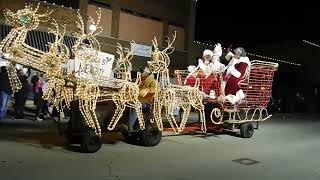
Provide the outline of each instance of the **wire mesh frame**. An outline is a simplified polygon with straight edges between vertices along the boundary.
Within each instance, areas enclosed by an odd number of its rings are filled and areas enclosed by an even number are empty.
[[[29,31],[27,34],[26,41],[24,42],[30,46],[45,52],[48,52],[49,48],[48,43],[54,42],[55,38],[53,34],[47,33],[49,32],[38,31],[32,30],[34,31]],[[69,49],[71,53],[71,56],[73,56],[72,49],[73,45],[74,46],[76,40],[77,39],[71,36],[64,36],[64,42],[65,44]],[[0,40],[3,40],[9,33],[12,28],[10,26],[1,24],[0,27],[1,32],[0,33]]]
[[[251,66],[246,73],[246,78],[239,83],[240,87],[246,95],[246,99],[242,100],[240,104],[236,104],[238,108],[262,108],[266,107],[271,98],[272,88],[273,79],[275,71],[277,71],[278,65],[277,63],[268,62],[264,61],[256,60],[251,61]],[[178,85],[185,85],[186,79],[190,72],[186,70],[175,70],[174,73],[175,78]],[[218,81],[218,84],[215,86],[211,86],[216,92],[216,96],[220,96],[220,89],[221,81]],[[227,102],[223,105],[225,109],[233,109],[235,106]],[[202,88],[204,87],[199,87]]]
[[[187,70],[175,70],[174,73],[176,84],[181,85],[183,85],[194,86],[196,82],[196,78],[200,80],[200,84],[199,89],[207,94],[211,93],[210,92],[210,90],[214,90],[217,95],[219,95],[221,92],[221,83],[223,74],[221,73],[213,73],[209,76],[205,76],[203,73],[202,75],[195,77],[191,76],[187,76],[191,73]]]

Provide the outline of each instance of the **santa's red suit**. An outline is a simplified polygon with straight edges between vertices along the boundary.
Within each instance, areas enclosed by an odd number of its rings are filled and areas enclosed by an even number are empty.
[[[220,63],[220,59],[219,59],[222,54],[222,49],[221,44],[217,43],[215,46],[214,50],[212,51],[208,49],[204,50],[203,54],[203,58],[198,60],[198,65],[197,67],[193,66],[189,66],[187,70],[191,73],[186,77],[185,84],[190,86],[194,86],[196,79],[200,79],[200,88],[205,94],[209,94],[211,90],[212,91],[219,94],[220,92],[220,84],[221,84],[220,80],[217,76],[217,73],[223,71],[225,67],[224,65]]]
[[[239,86],[239,82],[245,78],[247,71],[251,64],[249,58],[245,56],[243,57],[235,58],[233,54],[229,52],[227,56],[231,56],[232,58],[226,68],[225,83],[226,81],[225,90],[225,94],[226,98],[230,103],[234,104],[238,102],[245,97],[245,95]]]
[[[193,87],[195,85],[196,79],[199,79],[200,81],[200,87],[203,92],[207,94],[209,94],[211,89],[212,90],[218,91],[216,89],[220,90],[216,87],[218,83],[219,82],[217,77],[212,74],[208,76],[202,73],[198,73],[196,76],[192,75],[188,75],[186,78],[186,80],[185,84]]]

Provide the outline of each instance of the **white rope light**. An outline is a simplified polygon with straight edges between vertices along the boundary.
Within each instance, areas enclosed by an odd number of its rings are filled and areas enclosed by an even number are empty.
[[[314,46],[316,47],[320,47],[320,45],[313,43],[309,41],[303,40],[303,42]]]
[[[298,63],[294,63],[292,62],[279,59],[265,56],[253,53],[247,53],[247,55],[252,56],[258,57],[261,58],[270,60],[274,61],[288,64],[297,66],[301,66],[302,65]],[[198,44],[213,46],[210,44],[206,44],[198,41],[193,41]],[[320,45],[315,44],[307,41],[303,40],[305,42],[315,46],[320,47]],[[225,49],[227,48],[222,48]]]

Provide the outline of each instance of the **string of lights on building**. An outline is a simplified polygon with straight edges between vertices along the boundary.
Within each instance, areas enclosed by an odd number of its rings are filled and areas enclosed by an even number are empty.
[[[316,47],[320,47],[320,45],[313,43],[309,41],[303,40],[303,42],[311,45]]]
[[[53,2],[54,3],[46,2],[48,1],[43,1],[43,3],[56,6],[61,6],[59,7],[70,9],[74,9],[72,7],[68,7],[63,5],[59,5]],[[76,9],[74,10],[78,10],[80,9]]]
[[[247,53],[247,55],[261,58],[270,60],[282,63],[284,63],[297,66],[301,66],[301,64],[297,63],[295,63],[288,61],[283,60],[275,58],[269,57],[266,56],[253,53]],[[194,41],[195,43],[208,46],[212,46],[212,47],[215,45],[199,42],[201,41]],[[227,48],[222,48],[225,49]]]

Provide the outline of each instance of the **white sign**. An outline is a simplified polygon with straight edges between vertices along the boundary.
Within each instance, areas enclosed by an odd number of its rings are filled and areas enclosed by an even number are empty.
[[[4,59],[0,58],[0,67],[3,66],[9,66],[9,61],[8,61]]]
[[[98,61],[96,62],[86,62],[82,60],[78,59],[70,59],[67,64],[67,74],[70,74],[75,73],[76,77],[87,79],[92,79],[92,80],[98,77],[101,77],[109,79],[113,76],[112,68],[114,60],[114,55],[102,52],[98,52]]]
[[[9,66],[9,61],[5,59],[5,54],[4,56],[1,52],[0,55],[0,67],[3,66]]]
[[[152,47],[153,46],[139,44],[135,43],[131,43],[131,50],[133,51],[133,55],[141,56],[146,57],[151,57]]]

